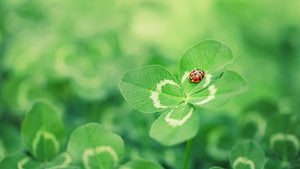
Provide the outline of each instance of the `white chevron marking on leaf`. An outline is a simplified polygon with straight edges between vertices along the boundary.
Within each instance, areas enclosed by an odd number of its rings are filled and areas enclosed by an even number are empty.
[[[256,127],[258,128],[255,134],[255,138],[262,138],[264,135],[265,134],[266,122],[261,115],[256,113],[257,112],[252,112],[254,113],[249,113],[249,114],[245,116],[245,120],[244,124],[248,123],[252,123],[258,126]]]
[[[56,136],[51,133],[46,131],[40,131],[42,130],[38,131],[34,140],[33,141],[32,146],[33,148],[33,152],[36,156],[37,152],[37,147],[39,142],[42,137],[46,140],[48,140],[52,141],[53,144],[55,149],[55,152],[59,152],[59,142],[56,137]]]
[[[20,161],[19,161],[17,165],[18,167],[18,169],[24,169],[24,165],[28,163],[30,159],[27,157],[24,158]]]
[[[209,89],[209,94],[207,98],[205,99],[195,103],[195,104],[200,105],[201,105],[205,104],[209,102],[215,98],[215,95],[217,91],[217,87],[216,89],[215,85],[211,85],[210,87],[209,85],[208,91]]]
[[[170,85],[179,86],[177,83],[172,80],[165,79],[156,84],[156,91],[151,91],[150,99],[154,102],[153,103],[154,107],[159,108],[166,108],[169,107],[161,104],[159,99],[159,95],[162,90],[162,87],[166,85]]]
[[[161,81],[156,85],[156,90],[160,92],[162,91],[162,87],[168,84],[176,86],[179,86],[177,83],[172,80],[165,79]]]
[[[245,157],[239,157],[234,161],[233,166],[234,169],[236,168],[238,164],[244,164],[249,166],[250,168],[251,169],[255,169],[255,166],[253,161]]]
[[[89,165],[89,158],[90,156],[94,156],[98,154],[107,153],[109,154],[115,163],[117,163],[119,159],[117,154],[115,150],[110,146],[99,146],[95,148],[90,148],[85,150],[82,157],[85,169],[91,169],[91,167]]]
[[[189,78],[189,76],[190,72],[186,71],[188,72],[184,72],[183,77],[182,75],[181,83],[184,83],[185,80]]]
[[[167,108],[168,106],[161,105],[159,98],[159,92],[153,91],[152,90],[150,97],[150,98],[153,102],[154,107],[159,108]]]
[[[210,84],[212,77],[212,75],[210,74],[206,74],[205,77],[205,82],[202,87],[204,88],[208,86]]]
[[[66,167],[72,162],[72,160],[69,154],[65,153],[65,155],[64,153],[65,159],[62,164],[48,168],[46,169],[58,169]]]
[[[172,110],[166,115],[165,120],[167,123],[173,127],[176,127],[181,126],[192,116],[194,108],[193,110],[192,106],[190,110],[182,119],[175,119],[170,117],[173,111]]]
[[[288,141],[292,143],[295,147],[298,151],[299,150],[299,146],[300,147],[298,138],[294,135],[290,134],[278,133],[273,135],[272,135],[269,142],[270,143],[270,147],[273,148],[274,148],[275,142],[280,141]]]

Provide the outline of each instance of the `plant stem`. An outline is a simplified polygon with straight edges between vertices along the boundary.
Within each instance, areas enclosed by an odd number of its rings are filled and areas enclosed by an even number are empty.
[[[190,156],[191,152],[192,143],[192,139],[186,142],[185,154],[183,166],[183,169],[189,169]]]

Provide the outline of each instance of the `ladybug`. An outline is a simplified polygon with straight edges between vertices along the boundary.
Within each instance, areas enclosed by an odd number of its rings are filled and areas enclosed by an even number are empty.
[[[195,70],[191,71],[190,75],[189,73],[190,82],[195,83],[199,83],[205,76],[205,72],[203,70],[197,69],[193,69]]]

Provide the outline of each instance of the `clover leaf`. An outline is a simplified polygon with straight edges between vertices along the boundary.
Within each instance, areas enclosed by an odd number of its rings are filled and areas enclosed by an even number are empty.
[[[48,103],[41,101],[37,101],[32,107],[26,115],[24,120],[22,124],[21,132],[22,138],[24,142],[25,148],[37,159],[41,161],[48,161],[59,153],[63,147],[63,143],[65,135],[64,127],[62,122],[54,108]]]
[[[238,143],[232,148],[230,158],[230,162],[233,169],[243,169],[247,168],[252,169],[262,169],[264,168],[265,160],[266,160],[265,157],[264,152],[258,143],[248,140],[243,140]]]
[[[194,107],[185,104],[181,104],[164,113],[155,121],[151,127],[150,132],[150,136],[160,142],[165,144],[166,145],[173,145],[184,141],[188,138],[192,138],[193,137],[197,134],[198,130],[199,122],[199,118],[197,113],[194,113]]]
[[[180,88],[179,82],[174,75],[173,75],[161,66],[154,65],[140,68],[127,72],[122,78],[120,85],[121,92],[127,101],[138,110],[147,113],[152,113],[163,110],[175,106],[184,101],[184,94],[181,87]]]
[[[195,110],[195,107],[208,108],[215,107],[223,104],[228,101],[231,97],[244,91],[247,87],[245,80],[238,74],[232,71],[226,71],[225,66],[229,64],[233,59],[232,53],[229,47],[217,41],[212,40],[208,40],[199,43],[186,51],[182,56],[179,67],[179,77],[176,77],[162,66],[154,65],[147,66],[129,71],[124,74],[120,82],[120,90],[126,101],[136,109],[145,113],[164,112],[153,124],[150,131],[150,136],[159,142],[166,145],[172,145],[180,143],[190,139],[196,135],[199,126],[198,115]],[[189,77],[191,70],[200,69],[205,72],[205,77],[198,83],[191,83]]]
[[[223,169],[225,168],[217,167],[212,167],[209,169]]]
[[[146,161],[142,160],[134,160],[132,161],[131,161],[119,167],[119,169],[164,169],[161,166],[153,162]]]
[[[89,100],[97,100],[105,98],[114,87],[114,84],[117,84],[117,78],[111,78],[120,75],[120,66],[124,66],[120,64],[120,58],[117,57],[121,55],[120,50],[118,38],[115,32],[111,31],[106,32],[97,34],[89,39],[83,40],[89,42],[83,44],[78,42],[79,39],[71,40],[61,43],[57,49],[55,49],[56,53],[54,54],[53,63],[53,76],[58,78],[65,79],[69,79],[71,87],[78,96],[84,99]]]
[[[6,157],[5,159],[1,161],[0,165],[0,169],[16,168],[21,169],[80,169],[80,168],[76,166],[70,165],[71,161],[71,157],[66,153],[62,153],[61,155],[57,156],[54,160],[46,162],[42,162],[34,159],[30,157],[23,154],[20,154]]]
[[[181,82],[186,94],[190,94],[206,87],[209,85],[211,80],[218,79],[224,68],[227,65],[233,60],[233,56],[230,48],[227,46],[217,41],[207,40],[208,41],[201,42],[192,47],[185,52],[182,57],[180,61],[179,70],[179,75]],[[203,69],[206,74],[206,80],[201,83],[196,84],[190,83],[188,78],[190,73],[193,69],[198,69]]]
[[[221,118],[225,121],[220,121],[215,124],[216,125],[211,125],[206,129],[205,142],[202,144],[207,145],[204,147],[208,156],[213,159],[217,161],[224,161],[228,159],[228,155],[230,152],[237,138],[235,133],[235,129],[233,124],[229,124],[233,122],[228,118],[227,118],[223,116]],[[209,123],[214,123],[212,122],[211,122]]]
[[[269,158],[267,161],[265,166],[264,169],[294,169],[290,166],[292,165],[288,162],[280,160],[276,158]]]
[[[14,156],[9,156],[3,159],[0,164],[0,169],[18,168],[19,169],[40,169],[42,165],[37,161],[35,161],[28,157],[23,155],[16,155]]]
[[[77,166],[75,167],[76,166],[71,166],[72,160],[71,155],[65,152],[59,155],[49,162],[46,163],[44,167],[44,168],[53,169],[61,169],[74,168],[78,168]]]
[[[2,160],[5,155],[5,150],[1,137],[0,139],[0,162]]]
[[[95,123],[89,123],[78,128],[72,133],[67,149],[71,156],[74,162],[79,165],[86,169],[98,168],[105,169],[113,169],[118,165],[124,154],[124,145],[123,141],[121,137],[117,135],[107,131],[100,125]]]
[[[273,156],[277,158],[278,158],[284,162],[292,161],[293,160],[299,155],[300,147],[300,141],[299,118],[293,114],[281,114],[283,115],[278,115],[273,117],[268,121],[266,135],[266,142],[268,146],[268,149]]]
[[[33,169],[78,169],[78,167],[70,165],[72,161],[71,156],[67,153],[63,153],[59,154],[64,147],[65,130],[62,122],[56,111],[53,106],[45,101],[40,100],[34,103],[31,109],[27,112],[22,124],[21,133],[25,148],[30,154],[19,154],[11,156],[6,157],[0,164],[0,169],[12,168]]]
[[[163,169],[159,164],[142,160],[134,160],[127,163],[121,166],[118,165],[124,154],[124,146],[123,141],[120,136],[117,135],[105,130],[101,125],[94,123],[90,123],[79,127],[72,133],[67,149],[69,151],[57,155],[50,160],[39,160],[38,158],[30,156],[26,154],[19,154],[7,157],[0,162],[0,169],[14,168],[23,169],[94,169],[92,168],[111,169],[117,168],[126,169],[137,169],[141,168],[150,169]],[[48,104],[41,102],[37,102],[34,106],[36,109],[36,106],[44,106]],[[44,112],[42,111],[34,111],[37,112]]]

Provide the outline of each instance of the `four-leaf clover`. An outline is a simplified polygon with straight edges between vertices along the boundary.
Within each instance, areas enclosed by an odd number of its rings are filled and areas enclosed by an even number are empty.
[[[199,115],[195,111],[196,106],[204,108],[217,106],[227,101],[231,97],[244,91],[247,87],[245,80],[238,74],[232,71],[228,71],[224,70],[225,66],[232,62],[233,56],[229,47],[217,41],[211,40],[207,40],[197,44],[185,52],[180,60],[178,78],[161,66],[157,65],[147,66],[129,71],[123,75],[120,84],[120,89],[122,94],[129,104],[138,110],[145,113],[163,112],[161,116],[154,122],[150,130],[150,136],[159,142],[166,145],[172,145],[180,143],[192,138],[197,134],[199,123]],[[191,83],[189,77],[190,72],[196,69],[202,69],[205,73],[205,77],[198,83]]]

